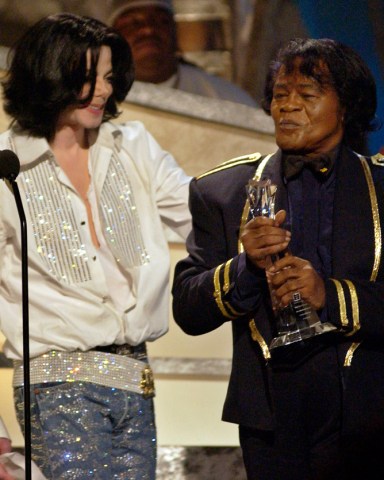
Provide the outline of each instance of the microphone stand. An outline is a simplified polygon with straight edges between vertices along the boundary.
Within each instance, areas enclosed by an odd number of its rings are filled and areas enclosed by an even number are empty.
[[[30,365],[29,361],[30,357],[29,348],[29,307],[28,284],[28,262],[27,239],[27,228],[25,215],[18,186],[14,179],[8,178],[13,191],[20,219],[21,233],[22,278],[22,301],[23,323],[23,363],[24,385],[24,427],[25,449],[25,480],[31,480],[31,465],[32,461],[31,454],[31,421],[30,382]]]

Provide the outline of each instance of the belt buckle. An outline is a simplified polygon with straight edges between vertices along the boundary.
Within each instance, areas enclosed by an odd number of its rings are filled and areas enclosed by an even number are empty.
[[[123,345],[118,345],[115,350],[115,352],[117,355],[130,356],[133,354],[133,347],[127,344],[121,344]]]
[[[140,386],[144,398],[151,398],[155,396],[155,392],[154,379],[152,369],[148,366],[146,366],[142,371],[142,376],[140,384]]]

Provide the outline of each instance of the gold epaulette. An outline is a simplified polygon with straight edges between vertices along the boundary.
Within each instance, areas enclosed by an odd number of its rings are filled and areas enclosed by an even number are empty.
[[[371,160],[374,165],[383,166],[384,166],[384,155],[380,153],[377,153],[377,154],[371,157]]]
[[[251,154],[238,157],[232,159],[220,164],[213,168],[205,172],[200,175],[196,176],[197,180],[209,175],[229,168],[239,165],[254,162],[261,158],[261,154],[257,152]]]

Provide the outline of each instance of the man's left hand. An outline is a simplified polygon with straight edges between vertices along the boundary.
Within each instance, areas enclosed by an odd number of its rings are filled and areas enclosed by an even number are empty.
[[[275,262],[274,265],[267,270],[267,278],[276,300],[276,304],[281,308],[287,306],[292,300],[293,294],[298,292],[303,300],[316,310],[322,309],[325,305],[325,286],[323,280],[313,267],[309,261],[288,254]]]

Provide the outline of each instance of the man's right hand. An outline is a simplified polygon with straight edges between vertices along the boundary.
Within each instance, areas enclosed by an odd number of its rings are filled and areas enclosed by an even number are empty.
[[[291,233],[280,226],[285,220],[286,214],[285,210],[280,210],[273,219],[266,217],[256,217],[246,224],[241,236],[241,241],[248,257],[255,266],[264,269],[269,267],[268,258],[273,255],[283,251],[287,248],[291,237]]]
[[[0,438],[0,454],[9,453],[11,452],[12,448],[11,442],[10,439],[6,438]],[[14,477],[8,473],[7,472],[4,466],[0,462],[0,480],[14,480]]]
[[[7,472],[4,466],[0,463],[0,480],[15,480],[15,477],[14,477],[8,473]]]
[[[0,438],[0,454],[9,453],[10,453],[12,449],[12,445],[10,439],[6,438]]]

